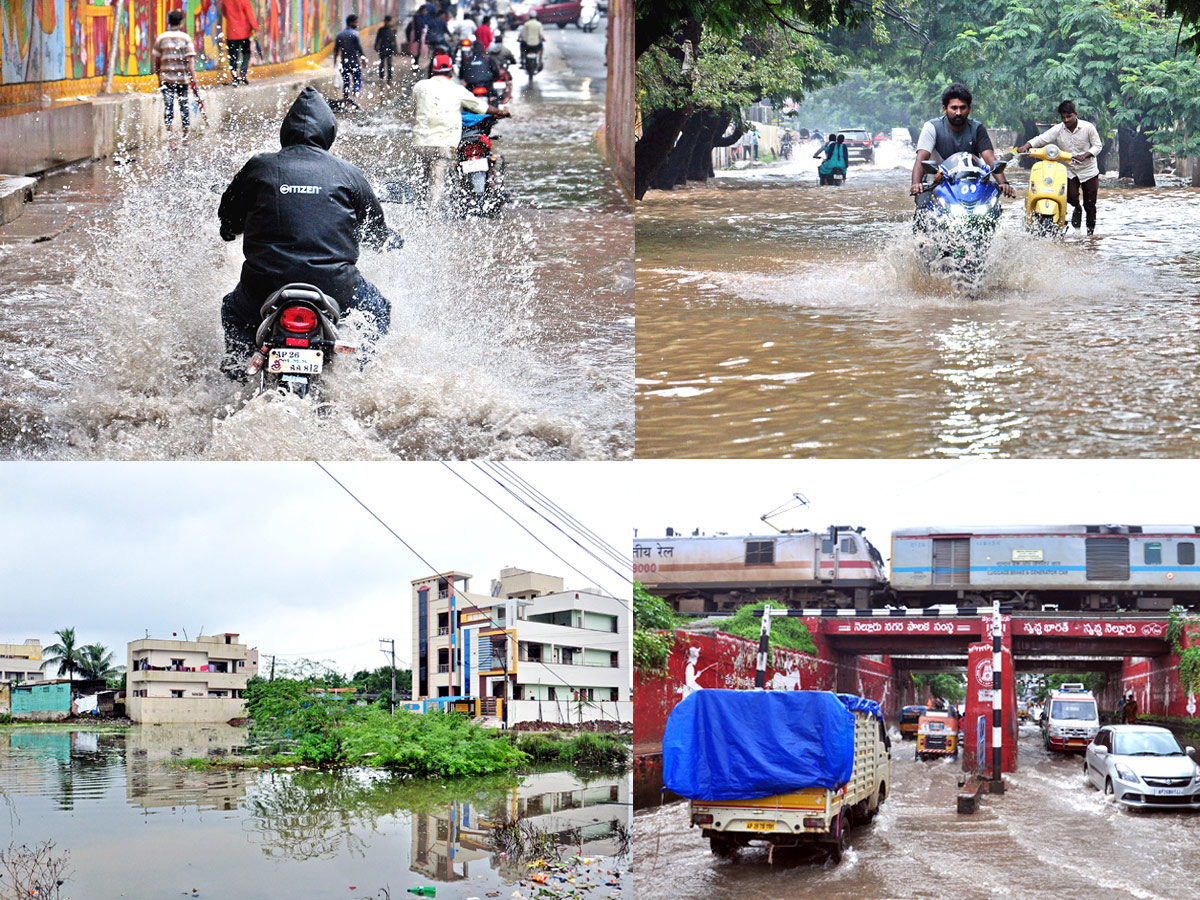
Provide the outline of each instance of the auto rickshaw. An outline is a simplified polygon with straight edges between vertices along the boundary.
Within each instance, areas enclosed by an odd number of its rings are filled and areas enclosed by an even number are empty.
[[[900,731],[902,739],[907,740],[917,737],[919,722],[921,715],[925,713],[927,707],[923,705],[911,705],[902,707],[900,719]]]
[[[918,724],[915,758],[922,760],[934,757],[949,756],[957,759],[959,747],[958,718],[952,711],[926,709],[921,715]]]

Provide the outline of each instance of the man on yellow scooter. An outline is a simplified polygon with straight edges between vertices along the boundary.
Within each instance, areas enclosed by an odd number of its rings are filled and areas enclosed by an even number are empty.
[[[1068,170],[1067,201],[1073,209],[1071,225],[1077,230],[1080,226],[1084,211],[1086,215],[1087,234],[1093,234],[1096,221],[1096,207],[1099,179],[1099,170],[1095,159],[1103,146],[1097,130],[1091,122],[1079,120],[1074,103],[1070,100],[1064,100],[1057,109],[1062,121],[1017,148],[1017,152],[1022,153],[1052,143],[1072,156],[1066,164]]]

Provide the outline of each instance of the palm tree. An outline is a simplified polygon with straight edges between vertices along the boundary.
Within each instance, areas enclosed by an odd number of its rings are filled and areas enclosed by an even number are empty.
[[[59,637],[59,641],[44,648],[44,657],[46,666],[58,664],[58,675],[66,674],[68,678],[72,678],[75,673],[80,671],[81,649],[76,646],[75,628],[65,628],[54,632]]]
[[[88,680],[107,679],[116,675],[117,671],[113,666],[113,654],[101,644],[96,643],[81,647],[78,665],[78,670],[82,678]]]

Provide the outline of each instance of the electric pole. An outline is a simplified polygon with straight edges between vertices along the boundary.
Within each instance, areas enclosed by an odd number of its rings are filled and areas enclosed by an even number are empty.
[[[394,716],[396,705],[396,679],[395,656],[395,643],[394,639],[379,639],[380,645],[386,644],[390,645],[391,673],[391,714]],[[381,645],[380,650],[386,654],[388,653]]]

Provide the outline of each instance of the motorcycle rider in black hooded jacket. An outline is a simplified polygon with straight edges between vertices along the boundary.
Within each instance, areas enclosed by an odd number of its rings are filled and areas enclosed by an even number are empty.
[[[381,205],[360,169],[328,152],[336,134],[336,119],[323,97],[312,87],[304,88],[286,115],[280,131],[281,151],[255,155],[243,166],[223,193],[218,211],[221,238],[230,242],[242,233],[245,259],[237,287],[223,298],[221,315],[227,355],[223,368],[232,376],[239,374],[252,352],[262,304],[275,291],[291,281],[311,284],[335,299],[343,311],[359,309],[373,319],[381,336],[390,327],[390,302],[355,268],[361,239],[376,248],[401,245],[400,237],[386,226]]]

